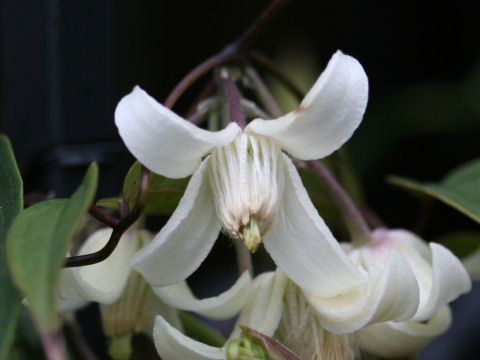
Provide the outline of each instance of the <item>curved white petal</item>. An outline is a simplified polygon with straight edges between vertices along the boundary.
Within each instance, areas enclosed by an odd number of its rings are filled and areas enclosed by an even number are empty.
[[[65,268],[60,271],[58,283],[56,289],[57,298],[60,300],[77,300],[84,299],[79,288],[74,275],[74,268]],[[71,256],[68,254],[67,252],[67,256]]]
[[[115,121],[121,137],[129,150],[141,163],[154,172],[172,178],[180,178],[192,174],[198,167],[203,156],[207,154],[212,148],[225,145],[231,142],[242,131],[236,123],[231,123],[223,130],[216,132],[212,132],[199,128],[176,114],[156,101],[143,90],[136,86],[131,93],[125,96],[119,103],[115,111]]]
[[[398,358],[412,354],[417,351],[428,342],[435,337],[445,332],[451,324],[451,313],[448,306],[444,306],[437,311],[426,323],[410,321],[397,323],[393,322],[389,322],[377,324],[362,329],[359,333],[359,339],[361,348],[372,354],[387,358]]]
[[[63,312],[74,311],[79,309],[88,304],[89,301],[85,299],[82,295],[80,290],[74,277],[73,268],[63,268],[60,272],[56,295],[56,310],[59,312]]]
[[[170,285],[184,280],[194,271],[198,268],[212,247],[219,233],[221,226],[216,213],[212,191],[208,179],[207,167],[209,159],[207,158],[201,164],[199,168],[193,175],[179,204],[167,223],[155,237],[150,244],[143,248],[134,255],[131,264],[134,269],[140,272],[151,285],[157,287]]]
[[[348,140],[358,126],[364,114],[368,98],[368,79],[360,63],[354,58],[337,51],[330,60],[325,70],[318,79],[297,109],[275,120],[268,120],[256,119],[247,126],[246,131],[270,137],[282,148],[297,158],[304,160],[318,159],[326,156],[336,150]]]
[[[242,310],[238,319],[234,330],[230,336],[231,340],[239,337],[241,332],[239,325],[245,325],[268,336],[272,336],[277,328],[282,315],[283,305],[283,297],[288,279],[278,268],[276,272],[263,273],[254,280],[253,284],[253,288],[245,306]]]
[[[108,304],[112,303],[118,299],[124,290],[130,271],[129,263],[133,255],[139,246],[138,238],[132,238],[131,232],[126,232],[120,240],[116,248],[108,258],[99,263],[91,265],[75,268],[73,273],[81,293],[86,299],[104,304]],[[79,251],[80,255],[92,253],[101,249],[108,241],[113,229],[105,228],[97,231],[90,236],[82,246]]]
[[[263,237],[265,247],[278,267],[282,269],[290,279],[302,288],[323,297],[334,296],[364,285],[367,279],[365,271],[359,269],[352,263],[321,218],[311,202],[295,167],[287,155],[282,154],[285,165],[285,185],[282,200],[271,228]]]
[[[185,281],[180,283],[165,287],[154,287],[152,291],[166,304],[181,310],[192,311],[209,318],[218,320],[231,318],[240,311],[248,298],[251,284],[251,279],[249,274],[246,270],[242,275],[230,289],[223,293],[215,297],[201,299],[197,299],[193,294]]]
[[[431,289],[425,303],[421,305],[414,319],[420,321],[429,319],[434,314],[436,310],[452,301],[462,294],[471,291],[471,280],[466,270],[458,258],[442,245],[435,243],[430,243],[430,247],[432,255],[432,261],[433,275]]]
[[[398,321],[409,319],[416,313],[419,302],[419,289],[414,275],[405,257],[396,249],[392,249],[385,268],[381,269],[372,265],[368,269],[369,280],[364,289],[358,289],[332,297],[323,298],[311,293],[304,292],[306,299],[317,312],[322,326],[329,331],[335,333],[349,333],[357,330],[369,324],[391,320]]]
[[[172,326],[160,316],[157,316],[155,322],[153,333],[153,337],[156,349],[162,359],[169,360],[216,360],[225,359],[225,353],[223,348],[212,347],[192,339],[183,334]]]

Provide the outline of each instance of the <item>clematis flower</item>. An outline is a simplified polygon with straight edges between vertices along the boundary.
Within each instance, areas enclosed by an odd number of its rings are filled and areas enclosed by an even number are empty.
[[[230,340],[238,338],[241,332],[239,325],[245,325],[269,336],[272,336],[278,326],[282,315],[283,303],[283,296],[287,283],[287,279],[281,271],[277,271],[277,273],[271,272],[260,274],[253,282],[252,289],[245,306],[242,310],[238,320],[232,333],[224,346],[219,348],[207,345],[191,338],[185,335],[169,323],[165,318],[160,315],[156,317],[153,334],[153,338],[157,351],[162,359],[177,360],[218,360],[227,358],[227,345]]]
[[[278,340],[303,359],[322,360],[338,359],[351,360],[357,358],[361,350],[383,357],[400,357],[414,353],[429,341],[447,330],[452,320],[448,303],[469,290],[471,285],[466,271],[456,257],[438,243],[427,245],[413,234],[404,230],[388,230],[378,229],[373,232],[371,242],[359,248],[352,248],[350,244],[343,244],[349,254],[347,260],[354,264],[370,278],[365,286],[329,297],[321,297],[300,287],[280,270],[262,274],[254,280],[251,294],[241,313],[230,339],[235,339],[241,334],[238,325],[245,325]],[[157,316],[154,329],[154,342],[160,355],[168,359],[190,359],[195,360],[226,359],[227,349],[211,347],[189,338],[173,327],[162,316]],[[321,262],[329,260],[319,257]]]
[[[359,341],[362,348],[373,354],[388,358],[404,356],[416,352],[429,341],[447,330],[451,322],[451,314],[448,304],[462,294],[469,292],[471,288],[471,280],[466,270],[458,258],[442,245],[435,243],[427,244],[413,233],[405,230],[393,230],[377,229],[372,234],[372,240],[367,244],[358,248],[352,248],[349,244],[345,246],[350,258],[360,267],[374,266],[384,270],[388,254],[394,251],[399,251],[406,259],[417,281],[419,290],[419,305],[413,317],[405,321],[397,322],[390,321],[382,323],[378,323],[363,329],[359,332]],[[401,296],[396,300],[401,302],[405,300]]]
[[[254,251],[262,241],[276,263],[287,272],[303,273],[306,282],[323,269],[318,266],[318,253],[325,257],[342,251],[321,218],[312,220],[304,208],[313,208],[292,161],[282,151],[302,160],[318,159],[328,155],[337,149],[350,137],[361,121],[368,99],[368,82],[365,72],[357,60],[338,51],[333,56],[324,71],[296,110],[274,120],[255,119],[242,130],[236,123],[231,123],[222,131],[212,132],[196,127],[160,104],[138,87],[120,101],[115,112],[115,121],[121,137],[132,154],[151,171],[167,177],[178,178],[193,174],[183,197],[168,222],[149,245],[135,255],[131,264],[154,286],[164,286],[181,281],[197,269],[212,247],[221,229]]]
[[[128,231],[123,235],[113,253],[105,260],[96,264],[75,268],[69,268],[62,270],[60,283],[58,287],[58,296],[62,307],[78,302],[93,301],[99,303],[102,317],[102,323],[105,335],[113,339],[112,345],[128,350],[131,334],[140,332],[151,333],[154,316],[161,315],[177,328],[182,329],[177,310],[187,310],[214,319],[222,319],[229,318],[238,313],[247,299],[251,284],[249,273],[244,273],[231,288],[218,296],[204,299],[197,299],[192,293],[185,282],[178,283],[164,288],[152,288],[145,282],[140,274],[130,269],[130,261],[135,252],[150,242],[154,235],[146,231],[133,229]],[[85,242],[79,250],[80,255],[94,252],[102,248],[107,243],[113,229],[104,228],[94,232]],[[125,356],[114,356],[119,359]]]

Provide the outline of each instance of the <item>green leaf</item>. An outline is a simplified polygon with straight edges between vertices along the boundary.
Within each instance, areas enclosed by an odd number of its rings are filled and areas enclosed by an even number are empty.
[[[455,232],[447,233],[433,240],[435,242],[439,243],[443,245],[453,252],[458,258],[462,259],[473,253],[480,248],[480,232],[470,231],[457,231]]]
[[[423,183],[413,180],[396,176],[391,176],[386,180],[390,183],[418,193],[433,197],[456,209],[469,217],[475,221],[480,223],[480,159],[476,159],[461,166],[450,173],[439,183]]]
[[[14,342],[9,359],[28,360],[35,359],[41,360],[45,358],[41,342],[35,330],[35,328],[29,313],[25,307],[21,305],[19,315],[18,326],[16,330]]]
[[[0,242],[0,359],[6,359],[8,355],[12,340],[17,320],[20,297],[10,278],[7,267],[4,247],[7,232],[16,215],[22,210],[23,204],[23,190],[22,181],[10,143],[8,139],[5,135],[0,135]]]
[[[190,177],[179,179],[170,179],[157,174],[151,173],[150,175],[149,190],[145,210],[145,214],[170,215],[175,210],[184,192]],[[135,162],[130,169],[124,181],[123,188],[123,193],[124,199],[128,201],[131,209],[134,206],[136,201],[140,184],[141,166],[140,162]]]
[[[208,345],[217,347],[221,347],[225,344],[226,340],[223,336],[202,322],[198,319],[188,313],[181,311],[179,311],[180,320],[184,329],[185,334],[192,338],[196,340],[204,343]]]
[[[55,288],[61,266],[76,229],[92,201],[95,193],[98,175],[98,166],[94,163],[89,167],[82,183],[70,199],[56,199],[38,203],[22,211],[16,218],[7,236],[7,260],[14,280],[17,286],[26,296],[33,319],[41,332],[50,332],[58,329],[59,323],[55,310]]]

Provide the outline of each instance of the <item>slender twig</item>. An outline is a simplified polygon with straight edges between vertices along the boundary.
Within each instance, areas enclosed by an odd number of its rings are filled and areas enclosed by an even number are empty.
[[[262,66],[268,71],[278,80],[283,83],[285,87],[289,89],[298,100],[301,101],[305,94],[289,76],[272,61],[267,57],[263,54],[255,50],[249,51],[249,56],[252,60],[256,62]]]
[[[101,209],[94,204],[92,204],[89,209],[89,213],[93,216],[98,220],[107,225],[111,227],[114,227],[118,225],[119,220],[101,210]]]
[[[241,103],[246,115],[252,117],[259,117],[263,119],[266,119],[270,116],[254,102],[246,99],[241,99]]]
[[[188,89],[196,80],[209,71],[218,66],[226,63],[231,61],[237,57],[236,51],[227,48],[227,50],[211,57],[206,60],[200,64],[196,67],[184,77],[172,91],[169,95],[165,101],[164,105],[168,108],[172,108],[173,106],[186,89]]]
[[[361,212],[367,223],[371,228],[385,228],[386,226],[384,222],[380,218],[373,210],[367,207],[361,207]]]
[[[270,4],[243,34],[239,39],[226,46],[223,50],[204,61],[187,74],[172,91],[167,98],[164,104],[166,107],[171,109],[182,94],[199,78],[206,73],[214,68],[232,61],[236,59],[241,54],[248,50],[252,45],[261,31],[262,31],[268,22],[272,20],[282,6],[286,4],[289,0],[273,0]]]
[[[249,49],[252,45],[258,36],[265,27],[274,17],[283,6],[287,4],[289,0],[273,0],[270,4],[260,15],[244,33],[238,41],[238,46],[239,50],[243,51]]]
[[[276,102],[256,70],[251,66],[247,66],[246,71],[247,75],[252,82],[256,93],[265,109],[275,118],[282,116],[282,113]]]
[[[67,360],[66,352],[64,343],[60,331],[44,333],[43,332],[40,336],[45,355],[47,360]]]
[[[187,120],[195,124],[197,124],[201,122],[204,117],[210,113],[219,106],[219,101],[218,97],[211,97],[213,98],[208,98],[199,103],[196,110],[191,116],[187,118]]]
[[[246,122],[241,103],[241,97],[239,92],[234,82],[227,69],[224,68],[220,70],[218,77],[219,84],[222,89],[228,104],[230,121],[237,123],[243,130],[246,126]]]
[[[248,249],[242,241],[241,241],[236,240],[235,243],[237,262],[238,269],[240,276],[246,269],[253,278],[253,267],[251,255],[250,251]]]
[[[150,174],[149,170],[142,166],[139,192],[133,209],[122,216],[118,223],[113,229],[111,236],[107,243],[103,248],[96,252],[88,254],[76,256],[68,257],[65,262],[64,267],[74,267],[94,264],[105,260],[114,250],[123,234],[140,216],[144,208],[148,191],[149,177]],[[124,198],[123,204],[128,204]]]
[[[75,320],[71,319],[64,322],[64,330],[68,345],[70,346],[77,356],[76,357],[82,360],[98,360],[98,358],[84,337],[81,330]]]
[[[370,239],[370,230],[366,222],[361,213],[345,190],[331,174],[325,166],[318,161],[311,160],[306,162],[312,169],[314,173],[323,183],[326,187],[335,204],[339,210],[342,217],[352,237],[353,242],[359,245],[364,243]]]
[[[216,88],[216,83],[212,78],[205,86],[190,106],[185,114],[185,118],[188,119],[194,114],[197,110],[198,105],[207,98],[211,96],[214,92]]]

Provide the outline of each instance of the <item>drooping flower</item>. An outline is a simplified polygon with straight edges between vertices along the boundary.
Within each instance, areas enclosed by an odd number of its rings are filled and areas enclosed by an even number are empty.
[[[441,245],[431,243],[429,247],[420,239],[411,233],[403,230],[386,230],[380,229],[373,232],[371,242],[359,248],[352,248],[350,244],[345,244],[349,257],[345,261],[351,261],[367,278],[367,282],[362,286],[328,296],[319,294],[303,289],[290,279],[279,269],[274,273],[264,273],[255,279],[250,297],[242,311],[230,339],[235,339],[241,334],[238,325],[245,325],[278,340],[301,358],[314,360],[355,359],[361,350],[387,358],[409,355],[417,351],[431,339],[446,331],[450,324],[451,318],[448,303],[470,289],[470,281],[468,275],[458,259]],[[194,360],[226,359],[226,350],[205,345],[189,338],[174,328],[160,316],[155,321],[154,340],[159,355],[172,360],[187,358]],[[329,275],[334,277],[336,267],[333,260],[334,269]],[[320,256],[319,261],[328,261]],[[341,283],[343,278],[336,278]]]
[[[245,325],[269,336],[272,336],[277,328],[282,315],[283,303],[283,296],[287,283],[287,279],[284,274],[279,271],[276,273],[271,272],[261,274],[253,281],[253,285],[247,302],[245,306],[242,310],[233,331],[224,347],[216,347],[210,346],[195,340],[187,336],[170,324],[165,318],[160,315],[156,317],[153,334],[153,339],[157,350],[161,358],[172,360],[222,360],[227,359],[227,345],[230,340],[236,339],[240,336],[241,332],[239,325]]]
[[[374,266],[384,270],[386,261],[391,252],[398,251],[405,257],[417,281],[419,290],[419,306],[411,318],[400,322],[389,321],[372,325],[363,329],[359,333],[359,341],[362,348],[373,354],[388,358],[404,356],[416,352],[429,341],[447,330],[451,322],[451,314],[448,304],[462,294],[469,292],[471,288],[471,281],[466,270],[458,258],[442,245],[435,243],[427,244],[413,233],[405,230],[394,230],[378,229],[373,232],[371,241],[360,248],[352,248],[349,244],[345,246],[350,258],[360,267]],[[398,301],[404,301],[400,294]]]
[[[168,320],[176,328],[182,328],[178,314],[178,310],[192,311],[209,318],[218,319],[223,319],[232,317],[240,311],[248,296],[251,284],[249,273],[244,273],[231,288],[218,296],[204,299],[198,299],[193,295],[185,282],[181,282],[164,288],[151,288],[140,274],[130,268],[130,261],[135,252],[149,243],[154,236],[147,231],[132,229],[124,233],[112,254],[105,260],[96,264],[75,268],[62,269],[60,282],[58,288],[58,296],[62,307],[69,305],[73,302],[93,301],[99,303],[102,317],[102,323],[105,335],[114,340],[113,348],[119,344],[128,349],[131,335],[139,332],[152,333],[154,316],[160,315]],[[103,247],[110,237],[112,229],[105,228],[94,232],[84,243],[79,250],[79,255],[95,252]]]
[[[319,253],[326,257],[342,251],[321,218],[312,220],[305,208],[313,208],[292,161],[282,150],[302,160],[318,159],[328,155],[340,147],[352,134],[362,119],[368,96],[368,81],[364,71],[358,61],[338,51],[331,59],[327,67],[297,109],[275,120],[255,119],[242,130],[236,123],[231,123],[222,131],[212,132],[194,126],[157,102],[138,87],[120,101],[115,112],[115,120],[121,136],[127,147],[137,159],[152,171],[168,177],[179,178],[193,174],[182,200],[169,220],[149,246],[138,252],[132,260],[132,265],[154,286],[164,286],[183,280],[196,269],[208,254],[222,227],[233,238],[244,242],[253,252],[262,241],[276,263],[287,272],[301,272],[307,282],[324,269],[316,261]]]

